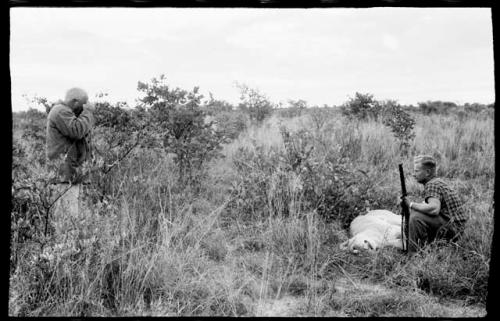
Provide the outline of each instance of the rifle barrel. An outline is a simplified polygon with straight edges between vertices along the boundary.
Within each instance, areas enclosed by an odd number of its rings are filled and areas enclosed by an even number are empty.
[[[401,229],[402,237],[403,249],[406,253],[408,252],[409,242],[408,234],[409,230],[409,224],[410,212],[408,207],[404,205],[403,201],[401,204],[402,208],[402,222]],[[399,170],[401,183],[402,193],[402,197],[406,197],[407,193],[404,174],[403,168],[403,164],[399,164]]]
[[[403,164],[399,164],[399,171],[401,184],[402,190],[402,195],[403,197],[407,196],[407,194],[405,180],[403,166]]]

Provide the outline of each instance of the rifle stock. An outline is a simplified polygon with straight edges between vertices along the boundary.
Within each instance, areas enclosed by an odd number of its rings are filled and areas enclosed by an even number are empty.
[[[402,201],[401,200],[402,214],[402,219],[401,230],[402,234],[403,250],[408,253],[409,237],[408,239],[409,224],[409,220],[410,212],[408,206]],[[403,164],[399,164],[399,170],[401,185],[402,194],[401,198],[403,201],[403,198],[407,196],[407,192],[406,187],[403,166]]]

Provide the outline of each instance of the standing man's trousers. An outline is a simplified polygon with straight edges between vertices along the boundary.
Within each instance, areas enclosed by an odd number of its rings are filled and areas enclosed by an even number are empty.
[[[56,238],[59,242],[65,242],[68,238],[72,238],[73,234],[78,233],[78,223],[82,218],[80,208],[80,193],[81,185],[77,184],[71,185],[66,183],[57,184],[57,192],[56,197],[62,194],[62,196],[58,199],[54,205],[53,219]]]

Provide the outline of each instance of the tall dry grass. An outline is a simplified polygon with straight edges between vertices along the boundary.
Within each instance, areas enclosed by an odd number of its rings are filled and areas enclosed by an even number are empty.
[[[494,176],[493,119],[470,117],[461,122],[451,116],[417,116],[416,135],[410,155],[402,157],[391,132],[382,124],[374,121],[353,123],[339,116],[331,118],[318,130],[307,115],[285,120],[274,116],[259,127],[250,127],[224,149],[225,158],[211,162],[208,179],[203,184],[201,193],[195,194],[177,185],[172,161],[165,155],[146,151],[138,152],[118,166],[113,175],[110,197],[100,202],[87,204],[88,220],[78,223],[82,233],[68,244],[80,244],[78,249],[48,248],[40,255],[24,259],[10,280],[9,314],[19,316],[146,316],[150,315],[175,316],[261,316],[264,302],[290,296],[303,298],[300,309],[305,316],[448,316],[432,296],[461,299],[470,304],[484,304],[494,215],[490,207]],[[258,216],[247,218],[239,214],[234,192],[241,181],[233,162],[241,147],[253,150],[263,145],[262,157],[266,160],[266,150],[284,148],[279,126],[286,126],[292,132],[305,127],[313,132],[315,148],[321,155],[335,152],[349,159],[353,170],[361,170],[370,178],[369,197],[381,201],[376,204],[398,212],[399,178],[396,165],[401,161],[410,175],[413,156],[418,153],[432,154],[439,159],[439,173],[451,181],[464,197],[471,219],[463,239],[453,246],[431,246],[414,259],[408,260],[397,251],[383,250],[374,255],[366,254],[356,256],[340,251],[337,245],[348,237],[340,222],[326,222],[313,211],[302,212],[304,201],[301,178],[292,172],[277,170],[269,174],[253,171],[268,183],[263,191],[258,185],[253,191],[262,195]],[[380,284],[394,292],[366,292],[359,283],[361,279]],[[417,197],[422,188],[408,176],[408,191]],[[338,294],[341,280],[354,284],[343,294]],[[359,213],[374,205],[362,203]]]

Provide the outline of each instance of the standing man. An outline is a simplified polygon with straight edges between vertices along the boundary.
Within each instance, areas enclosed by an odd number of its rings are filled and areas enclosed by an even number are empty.
[[[93,114],[95,107],[88,103],[88,96],[86,92],[79,88],[72,88],[67,91],[64,101],[60,101],[53,106],[48,114],[46,148],[47,158],[51,161],[62,158],[62,163],[58,169],[59,191],[62,195],[55,205],[54,217],[56,232],[58,234],[66,229],[64,222],[64,218],[70,219],[79,216],[78,205],[80,186],[82,179],[80,167],[90,156],[90,135],[94,120]]]
[[[436,177],[436,162],[431,156],[425,155],[420,155],[415,157],[414,162],[414,176],[417,181],[424,185],[424,202],[421,203],[409,201],[405,196],[404,201],[410,210],[409,231],[409,240],[408,253],[413,254],[421,247],[425,244],[433,241],[437,238],[443,238],[449,240],[457,240],[463,232],[467,217],[464,211],[463,204],[456,191],[440,178]]]
[[[90,155],[90,134],[94,121],[93,113],[94,111],[94,106],[88,103],[88,96],[86,92],[79,88],[73,88],[68,90],[64,101],[56,103],[51,109],[48,115],[46,148],[47,156],[49,160],[54,160],[61,156],[65,159],[63,165],[59,170],[59,177],[63,183],[79,183],[82,175],[78,175],[77,170]]]

